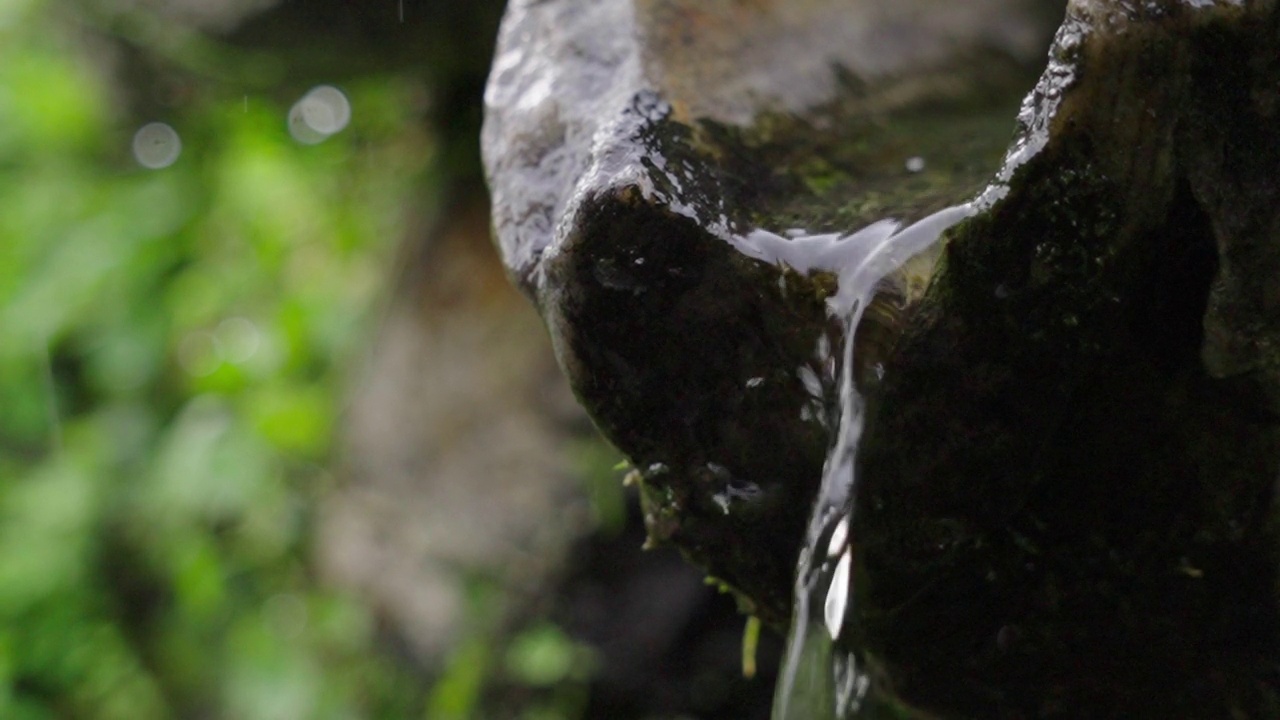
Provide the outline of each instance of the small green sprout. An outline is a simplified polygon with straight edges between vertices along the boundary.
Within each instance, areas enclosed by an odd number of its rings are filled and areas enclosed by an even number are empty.
[[[742,650],[742,670],[744,678],[751,679],[755,677],[757,670],[756,656],[761,626],[759,618],[755,616],[749,616],[744,627]]]

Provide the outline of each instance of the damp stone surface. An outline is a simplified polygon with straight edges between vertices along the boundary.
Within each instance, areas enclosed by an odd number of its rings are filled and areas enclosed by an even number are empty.
[[[1280,540],[1275,500],[1280,438],[1280,20],[1275,3],[1192,0],[1032,2],[634,2],[514,2],[507,11],[487,95],[484,146],[498,243],[511,276],[539,308],[573,388],[604,434],[632,460],[640,479],[651,542],[674,545],[737,593],[745,610],[792,632],[790,681],[780,686],[775,718],[1280,718]]]

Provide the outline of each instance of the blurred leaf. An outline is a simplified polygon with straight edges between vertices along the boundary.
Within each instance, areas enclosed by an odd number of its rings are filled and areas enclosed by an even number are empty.
[[[458,647],[444,672],[433,687],[427,703],[426,720],[472,720],[478,711],[480,695],[488,672],[491,650],[489,641],[481,637],[473,637]]]
[[[744,627],[742,646],[742,673],[744,678],[750,679],[755,677],[757,670],[757,655],[761,624],[760,620],[755,616],[749,616]]]
[[[430,160],[430,148],[415,120],[412,82],[393,78],[371,79],[349,89],[357,109],[351,128],[316,147],[300,147],[286,132],[287,99],[245,94],[227,76],[266,82],[272,60],[160,27],[149,5],[12,0],[0,3],[0,562],[0,718],[103,720],[189,718],[387,718],[418,716],[427,698],[419,677],[380,649],[371,610],[320,586],[307,566],[309,528],[332,438],[346,358],[356,355],[382,288],[392,246],[406,231],[402,209]],[[177,130],[183,147],[175,164],[147,171],[130,158],[134,132],[158,118]],[[173,64],[172,73],[120,87],[130,63],[142,56]],[[95,27],[127,33],[131,48],[96,33]],[[135,105],[167,117],[133,117]]]
[[[84,576],[88,534],[95,510],[95,492],[89,476],[69,462],[51,461],[33,471],[28,477],[16,482],[6,478],[0,498],[0,618],[13,617],[30,609],[53,594],[73,588]]]
[[[313,386],[270,386],[258,394],[252,399],[250,414],[257,429],[265,439],[282,450],[309,457],[321,457],[328,444],[333,420],[331,407],[332,399],[328,394]]]
[[[514,638],[506,653],[505,664],[507,671],[516,682],[533,687],[547,687],[572,679],[583,680],[589,674],[590,664],[589,649],[577,644],[553,624],[540,624],[526,630]]]
[[[96,131],[102,120],[102,92],[76,62],[81,59],[74,53],[65,53],[56,43],[28,46],[26,54],[11,54],[3,72],[5,90],[0,95],[0,118],[14,136],[20,137],[34,149],[51,152],[88,149],[97,135]]]

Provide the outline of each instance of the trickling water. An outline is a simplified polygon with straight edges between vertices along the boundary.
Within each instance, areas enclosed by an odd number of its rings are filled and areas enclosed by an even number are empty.
[[[781,236],[758,230],[737,241],[739,249],[751,256],[788,265],[802,272],[821,267],[839,269],[839,290],[828,302],[828,311],[841,329],[839,382],[825,386],[823,402],[835,413],[836,430],[797,569],[792,627],[773,711],[774,720],[816,720],[856,718],[871,683],[854,650],[841,641],[847,631],[846,620],[852,610],[854,576],[852,524],[857,450],[864,423],[864,402],[857,385],[855,336],[871,303],[886,287],[886,280],[912,258],[933,247],[944,231],[974,212],[970,203],[941,210],[905,228],[895,221],[881,220],[851,235]],[[825,338],[818,352],[829,355],[836,344]]]

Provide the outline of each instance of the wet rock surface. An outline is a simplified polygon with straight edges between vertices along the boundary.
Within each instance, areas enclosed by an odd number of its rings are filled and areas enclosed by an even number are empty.
[[[489,90],[485,146],[500,246],[512,275],[539,306],[579,400],[641,471],[650,538],[672,543],[743,593],[748,609],[776,625],[786,621],[793,568],[832,433],[830,344],[843,342],[826,311],[864,229],[888,217],[906,224],[978,195],[972,217],[947,231],[938,250],[893,275],[859,329],[856,358],[869,405],[858,458],[850,620],[839,644],[859,659],[865,717],[1280,717],[1280,546],[1274,495],[1280,456],[1277,273],[1280,256],[1280,18],[1274,2],[1070,2],[1045,66],[1034,42],[1044,8],[1014,3],[943,4],[800,3],[800,21],[769,3],[642,3],[599,3],[569,20],[568,3],[515,3],[508,13]],[[781,36],[802,38],[784,59],[738,60],[743,49],[718,36],[750,37],[755,12]],[[1043,75],[1019,86],[1029,52]]]
[[[780,628],[787,622],[795,561],[832,430],[824,387],[834,384],[827,299],[836,291],[839,266],[867,248],[840,235],[885,218],[914,221],[974,194],[998,166],[1021,92],[1033,81],[1048,33],[1040,4],[989,1],[952,7],[931,3],[516,2],[508,9],[488,90],[484,145],[500,249],[514,279],[538,304],[573,388],[602,430],[638,467],[651,541],[675,545],[738,591],[749,611]],[[797,233],[817,236],[798,254],[788,251]],[[897,312],[878,313],[884,327],[898,322]],[[899,295],[919,291],[904,279]]]
[[[1073,3],[1059,33],[1049,67],[1022,110],[1022,130],[985,210],[950,236],[940,272],[890,359],[884,384],[874,398],[861,453],[863,476],[853,534],[863,539],[857,562],[862,582],[854,645],[883,680],[879,692],[943,714],[979,717],[1280,717],[1276,478],[1280,455],[1270,334],[1279,316],[1266,298],[1275,293],[1280,150],[1275,118],[1280,94],[1280,22],[1273,3]]]

